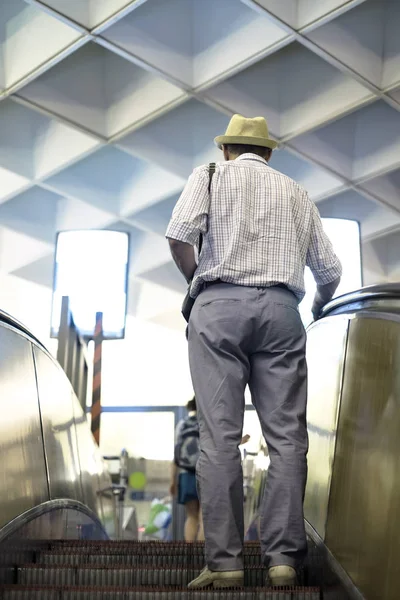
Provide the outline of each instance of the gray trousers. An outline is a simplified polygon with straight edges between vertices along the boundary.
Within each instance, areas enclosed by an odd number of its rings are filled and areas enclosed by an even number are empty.
[[[198,412],[201,452],[197,467],[197,483],[203,515],[206,544],[206,561],[209,568],[215,571],[243,569],[244,512],[243,477],[239,445],[242,434],[245,401],[244,397],[245,387],[249,385],[253,403],[259,417],[263,434],[269,449],[270,463],[261,510],[260,532],[262,552],[267,566],[282,565],[298,566],[306,552],[306,540],[303,516],[303,503],[307,472],[308,435],[306,425],[307,369],[305,355],[306,337],[294,294],[282,288],[252,288],[220,283],[205,289],[196,300],[189,323],[189,359]]]

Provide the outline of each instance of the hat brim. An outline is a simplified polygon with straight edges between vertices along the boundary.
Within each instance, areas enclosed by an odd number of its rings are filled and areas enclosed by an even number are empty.
[[[278,146],[278,142],[274,140],[266,138],[262,138],[241,136],[227,136],[223,135],[221,136],[217,136],[214,141],[217,146],[221,149],[221,145],[232,144],[237,144],[250,145],[274,149]]]

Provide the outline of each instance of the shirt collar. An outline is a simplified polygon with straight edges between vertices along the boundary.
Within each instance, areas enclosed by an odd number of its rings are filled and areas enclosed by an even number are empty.
[[[268,166],[268,162],[264,159],[256,154],[252,153],[245,153],[234,159],[238,161],[243,160],[253,160],[259,162]]]

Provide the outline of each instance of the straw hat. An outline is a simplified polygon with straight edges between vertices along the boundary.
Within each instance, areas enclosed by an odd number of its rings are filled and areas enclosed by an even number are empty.
[[[277,147],[277,142],[269,138],[268,126],[264,117],[246,118],[236,113],[231,119],[226,131],[225,135],[217,136],[214,141],[221,150],[221,146],[225,144],[239,144],[259,146],[273,149]]]

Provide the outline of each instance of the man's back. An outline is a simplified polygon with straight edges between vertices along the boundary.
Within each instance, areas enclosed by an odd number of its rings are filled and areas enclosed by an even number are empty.
[[[288,284],[300,297],[304,286],[303,275],[310,238],[312,221],[312,205],[304,191],[291,179],[269,167],[264,160],[248,153],[237,160],[219,164],[217,169],[213,191],[211,198],[208,223],[208,233],[205,237],[205,243],[210,245],[215,263],[224,265],[224,281],[245,285],[254,286],[277,282]],[[203,266],[200,262],[200,273]]]
[[[340,265],[327,238],[323,234],[318,211],[303,188],[287,176],[271,168],[265,159],[249,152],[240,156],[236,160],[218,164],[212,182],[210,195],[208,191],[208,166],[201,166],[194,170],[190,184],[183,194],[173,214],[168,235],[172,237],[182,231],[181,227],[197,227],[203,238],[202,250],[192,286],[192,296],[196,297],[205,282],[221,280],[227,283],[246,286],[271,286],[284,283],[300,301],[304,295],[304,269],[308,263],[318,283],[323,284],[340,276]],[[196,206],[195,210],[187,201],[188,194]]]

